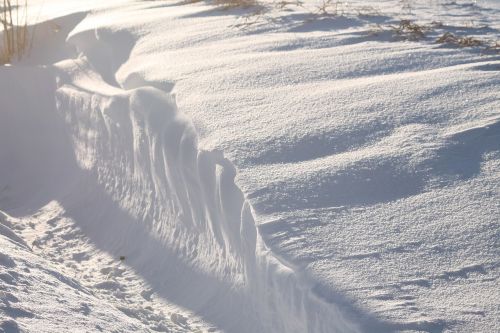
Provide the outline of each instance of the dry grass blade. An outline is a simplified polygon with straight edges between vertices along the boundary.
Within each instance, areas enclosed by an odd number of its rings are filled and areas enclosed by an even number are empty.
[[[343,15],[345,10],[345,3],[344,3],[339,0],[323,0],[321,6],[320,4],[317,8],[318,10],[318,14],[323,15],[332,15],[336,16],[339,15]]]
[[[471,37],[460,37],[453,34],[449,32],[446,32],[435,41],[438,43],[449,44],[458,46],[463,47],[468,47],[481,46],[485,43],[484,42],[478,39]]]
[[[419,40],[425,37],[425,33],[428,31],[428,27],[412,22],[409,20],[401,20],[399,26],[391,26],[394,32],[399,36],[404,39],[411,40]]]
[[[215,0],[214,3],[219,6],[223,6],[221,7],[226,8],[247,7],[251,7],[259,5],[257,0]]]
[[[15,59],[20,60],[22,56],[29,50],[28,29],[27,23],[28,19],[28,15],[27,11],[28,7],[27,0],[21,1],[4,0],[0,8],[0,21],[2,29],[2,38],[0,46],[0,64],[10,63]]]
[[[286,8],[290,6],[303,7],[303,2],[299,0],[293,1],[282,0],[275,2],[275,7],[281,10]]]
[[[489,44],[486,49],[488,51],[493,51],[500,52],[500,42],[496,41],[497,42],[493,42],[490,46]]]

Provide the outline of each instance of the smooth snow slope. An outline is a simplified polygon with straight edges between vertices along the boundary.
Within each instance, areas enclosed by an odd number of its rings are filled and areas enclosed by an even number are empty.
[[[52,201],[61,206],[55,217],[70,219],[99,250],[126,257],[126,263],[149,284],[157,295],[198,314],[227,332],[462,331],[498,331],[499,130],[498,55],[477,50],[446,48],[426,40],[419,42],[395,41],[389,30],[373,35],[374,24],[397,24],[397,17],[346,15],[342,17],[313,15],[304,9],[244,17],[251,9],[220,10],[207,5],[158,2],[138,2],[63,18],[60,33],[48,32],[53,48],[35,47],[28,76],[39,77],[46,90],[20,112],[15,102],[3,107],[20,115],[2,112],[0,150],[1,209],[19,217],[39,211],[32,218],[43,219]],[[498,37],[498,5],[487,1],[481,7],[456,4],[440,18],[459,24],[465,12],[490,27],[454,28],[488,38]],[[17,90],[7,89],[14,76],[3,76],[2,101]],[[32,120],[37,110],[42,127]],[[4,74],[20,68],[2,68]]]

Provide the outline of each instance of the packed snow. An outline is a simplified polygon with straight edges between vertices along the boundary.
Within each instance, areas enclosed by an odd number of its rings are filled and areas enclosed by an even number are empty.
[[[26,58],[0,68],[0,332],[239,332],[243,333],[420,332],[500,332],[500,74],[500,4],[497,0],[467,1],[346,1],[264,2],[247,6],[231,6],[209,2],[36,0],[29,3],[33,44]]]

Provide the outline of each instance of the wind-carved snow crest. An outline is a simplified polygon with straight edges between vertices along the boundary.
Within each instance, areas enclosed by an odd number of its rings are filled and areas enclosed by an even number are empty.
[[[71,216],[99,247],[117,256],[124,256],[126,263],[146,278],[156,293],[203,316],[226,332],[298,332],[358,332],[359,328],[344,316],[338,306],[317,297],[312,290],[312,284],[281,262],[267,249],[256,228],[251,206],[235,182],[236,169],[221,151],[206,151],[198,148],[197,134],[191,121],[178,111],[172,95],[149,85],[126,90],[111,83],[100,72],[94,62],[110,62],[109,53],[96,54],[92,48],[93,39],[88,32],[72,37],[82,55],[76,60],[63,61],[56,65],[59,76],[56,96],[58,113],[65,119],[67,133],[74,151],[75,186],[60,199],[67,215]],[[85,55],[92,49],[92,57]]]

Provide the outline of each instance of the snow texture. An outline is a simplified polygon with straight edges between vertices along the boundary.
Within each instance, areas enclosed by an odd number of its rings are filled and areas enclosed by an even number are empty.
[[[492,332],[500,330],[498,301],[500,184],[500,62],[497,53],[480,48],[462,48],[434,43],[433,36],[447,29],[481,38],[498,38],[500,8],[495,1],[438,3],[430,7],[416,1],[409,12],[394,14],[396,1],[374,2],[362,8],[356,0],[343,7],[343,15],[318,14],[313,3],[284,10],[273,9],[250,15],[255,8],[220,9],[205,3],[188,4],[158,1],[69,2],[48,1],[39,3],[47,18],[36,20],[36,36],[31,55],[21,63],[0,67],[0,332],[108,331],[223,332]],[[410,41],[393,32],[401,18],[424,17],[424,23],[436,20],[443,21],[421,41]],[[471,26],[462,22],[464,15],[478,22]]]

